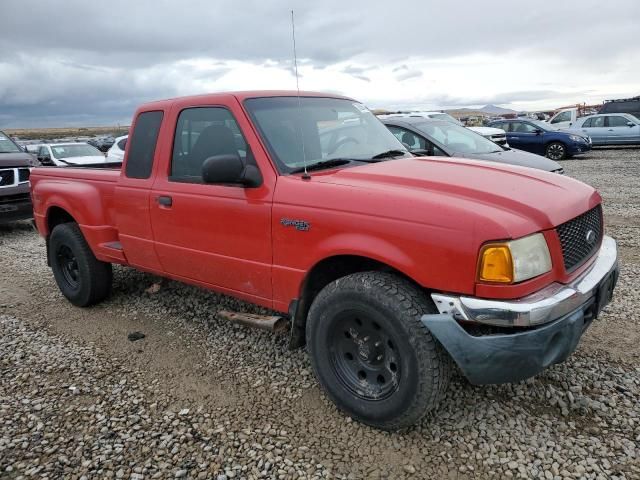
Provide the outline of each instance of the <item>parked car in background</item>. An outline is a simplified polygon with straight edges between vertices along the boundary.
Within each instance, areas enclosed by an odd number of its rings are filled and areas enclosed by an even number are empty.
[[[7,135],[0,131],[0,224],[32,218],[33,214],[30,193],[30,168],[37,165],[33,156],[26,152]]]
[[[44,166],[103,166],[108,164],[105,155],[93,146],[86,143],[57,143],[53,144],[45,144],[40,146],[37,158]]]
[[[604,103],[598,112],[600,114],[625,113],[630,114],[637,118],[640,118],[640,95],[632,98],[613,100],[609,100]]]
[[[625,145],[640,144],[640,120],[633,115],[621,113],[609,115],[605,114],[594,115],[578,119],[571,129],[589,136],[592,140],[593,145]]]
[[[563,167],[556,162],[542,156],[497,145],[476,132],[449,122],[423,118],[409,117],[401,118],[386,118],[382,120],[389,130],[413,153],[424,154],[430,156],[436,156],[468,158],[529,167],[556,173],[564,173]]]
[[[447,113],[441,112],[415,111],[417,112],[414,112],[381,116],[381,120],[385,118],[400,117],[420,117],[446,121],[462,126],[478,133],[488,139],[499,145],[508,146],[507,142],[507,138],[504,131],[498,128],[486,127],[465,127],[463,123]]]
[[[490,125],[505,130],[509,145],[514,148],[545,156],[555,161],[574,156],[591,150],[592,145],[589,137],[577,132],[573,133],[564,131],[555,130],[545,122],[521,119],[494,121]]]
[[[127,141],[129,135],[124,135],[126,136],[117,137],[112,147],[108,150],[106,158],[108,162],[122,162],[124,158],[124,154]]]
[[[103,137],[95,137],[85,142],[93,146],[102,152],[107,152],[111,147],[115,141],[114,137],[110,136]]]
[[[28,144],[26,145],[25,146],[25,151],[37,157],[37,154],[41,145],[42,144]]]

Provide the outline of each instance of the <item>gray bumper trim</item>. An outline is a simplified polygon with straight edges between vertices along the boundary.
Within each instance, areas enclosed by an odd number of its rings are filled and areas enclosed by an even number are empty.
[[[424,315],[421,320],[424,324],[445,348],[471,383],[476,385],[515,382],[534,376],[550,365],[564,361],[576,348],[585,327],[583,308],[556,321],[534,330],[510,334],[491,335],[476,337],[470,335],[448,314]]]
[[[611,272],[617,268],[617,248],[615,240],[605,235],[595,261],[588,271],[568,285],[554,283],[531,295],[519,299],[503,301],[434,293],[432,297],[440,314],[451,314],[455,319],[490,325],[511,327],[516,326],[526,327],[546,324],[563,316],[575,310],[595,295],[595,291],[602,280]]]

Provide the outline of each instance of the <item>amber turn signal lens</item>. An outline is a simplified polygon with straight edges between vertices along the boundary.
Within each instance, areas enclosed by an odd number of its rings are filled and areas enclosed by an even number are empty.
[[[512,283],[514,279],[514,274],[513,261],[509,247],[505,244],[485,245],[480,257],[479,274],[479,280],[487,282]]]

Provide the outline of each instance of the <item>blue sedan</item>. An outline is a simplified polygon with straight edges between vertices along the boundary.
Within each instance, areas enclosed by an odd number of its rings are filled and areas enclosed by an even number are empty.
[[[592,146],[591,139],[583,133],[554,130],[548,124],[534,120],[515,119],[513,120],[503,120],[492,122],[489,126],[505,130],[507,137],[508,144],[513,148],[545,156],[556,161],[589,151]]]
[[[592,139],[593,145],[629,145],[640,144],[640,120],[636,117],[630,114],[621,113],[619,114],[598,114],[580,118],[571,126],[571,130],[575,130],[578,134],[585,135],[589,135]]]

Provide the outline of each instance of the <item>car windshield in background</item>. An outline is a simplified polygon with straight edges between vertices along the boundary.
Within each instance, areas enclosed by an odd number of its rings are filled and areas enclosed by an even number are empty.
[[[414,124],[414,127],[425,133],[429,138],[434,140],[444,146],[446,150],[464,154],[486,154],[504,151],[503,148],[482,136],[464,127],[451,123],[442,121],[434,122],[425,121],[424,123]]]
[[[334,159],[370,160],[376,155],[394,150],[399,150],[398,156],[410,156],[404,147],[388,129],[363,105],[351,100],[320,97],[271,97],[247,99],[245,105],[258,128],[281,172],[289,173],[307,165]]]
[[[14,153],[21,152],[21,149],[10,139],[4,134],[0,132],[0,153]]]
[[[438,114],[431,114],[429,117],[433,119],[446,121],[460,125],[461,123],[456,119],[450,115],[445,113],[442,113]]]
[[[51,149],[55,158],[60,159],[65,159],[77,157],[92,156],[105,156],[98,149],[90,145],[68,144],[70,145],[61,145],[51,146]]]

